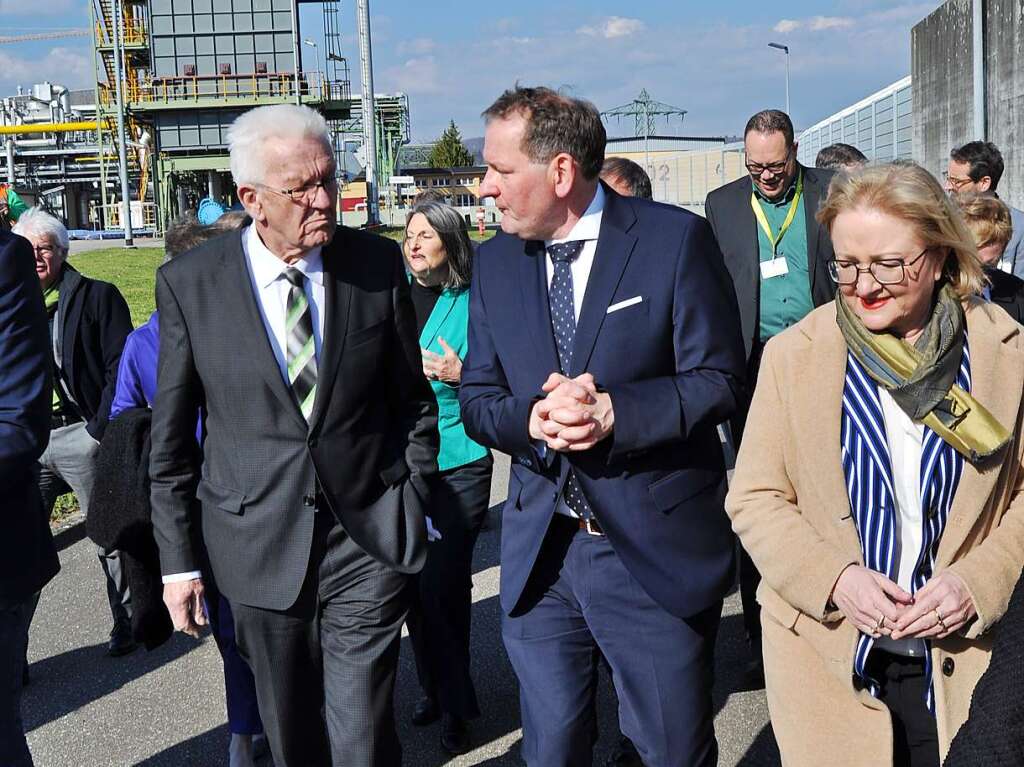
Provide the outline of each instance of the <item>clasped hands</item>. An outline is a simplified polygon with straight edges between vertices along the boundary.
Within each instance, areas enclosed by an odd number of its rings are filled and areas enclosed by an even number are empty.
[[[963,579],[951,571],[944,571],[932,578],[915,595],[911,595],[885,576],[862,566],[850,565],[843,570],[833,589],[832,602],[859,631],[875,638],[885,636],[895,640],[945,638],[961,629],[978,614]]]
[[[559,452],[584,451],[593,447],[612,432],[614,425],[614,413],[610,396],[607,392],[598,392],[592,374],[585,373],[573,379],[558,373],[552,373],[542,387],[545,397],[534,403],[529,420],[529,434],[532,439],[543,441],[548,448]]]

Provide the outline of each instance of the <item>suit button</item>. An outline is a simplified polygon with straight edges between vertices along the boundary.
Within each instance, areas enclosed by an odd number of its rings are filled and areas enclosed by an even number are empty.
[[[318,441],[316,437],[311,437],[308,441],[308,446],[311,448],[316,448],[318,444]]]
[[[951,658],[948,657],[943,660],[942,667],[942,672],[945,676],[950,677],[953,675],[955,668],[955,661]]]
[[[314,507],[316,503],[315,495],[305,495],[303,498],[303,504],[308,507]]]
[[[557,502],[559,495],[558,491],[556,490],[552,492],[552,500]]]

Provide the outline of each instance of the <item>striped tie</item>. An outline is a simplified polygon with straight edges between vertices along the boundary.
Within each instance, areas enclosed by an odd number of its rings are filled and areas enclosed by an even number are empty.
[[[304,275],[300,270],[290,267],[285,270],[285,276],[291,285],[287,299],[286,326],[288,379],[304,418],[308,421],[312,412],[316,394],[317,374],[317,365],[311,313],[304,289]]]

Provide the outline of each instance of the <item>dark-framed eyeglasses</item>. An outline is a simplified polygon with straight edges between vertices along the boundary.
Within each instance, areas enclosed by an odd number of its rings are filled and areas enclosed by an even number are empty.
[[[928,252],[929,248],[925,248],[915,257],[908,262],[901,259],[882,259],[873,261],[865,267],[858,266],[855,262],[838,259],[832,259],[828,261],[828,270],[833,281],[839,285],[851,285],[856,283],[861,272],[869,272],[879,285],[900,284],[906,277],[906,269],[916,263]]]
[[[943,171],[943,179],[953,191],[958,191],[968,184],[974,183],[974,179],[967,177],[958,177],[949,175],[948,171]]]
[[[751,163],[745,163],[745,167],[750,175],[756,178],[761,176],[766,171],[775,176],[782,174],[785,170],[792,156],[792,147],[787,153],[785,159],[781,161],[767,164]]]
[[[260,183],[256,185],[269,191],[288,198],[297,204],[310,205],[314,202],[320,189],[324,189],[329,195],[337,188],[338,181],[333,177],[303,186],[287,189],[280,189]]]

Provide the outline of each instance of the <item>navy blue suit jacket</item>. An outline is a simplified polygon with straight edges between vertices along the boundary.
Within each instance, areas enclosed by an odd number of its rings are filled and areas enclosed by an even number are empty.
[[[473,440],[513,455],[508,499],[503,510],[501,606],[511,614],[517,607],[550,522],[569,465],[573,466],[596,516],[625,565],[652,598],[678,617],[692,616],[722,598],[733,579],[733,536],[724,510],[725,472],[716,425],[728,419],[735,409],[744,368],[744,352],[733,289],[709,225],[703,218],[673,207],[616,195],[609,188],[596,252],[576,332],[571,377],[588,371],[611,398],[615,416],[614,432],[590,451],[540,456],[528,434],[529,412],[549,374],[559,369],[548,304],[544,244],[500,234],[480,247],[471,288],[468,354],[463,365],[460,399],[466,431]],[[642,300],[609,313],[610,306],[638,297]]]
[[[44,586],[60,568],[37,484],[34,465],[48,443],[51,413],[51,362],[46,314],[31,247],[26,239],[0,231],[0,503],[4,510],[0,532],[0,607],[20,603]]]

